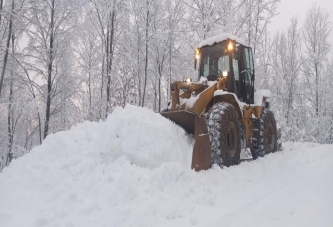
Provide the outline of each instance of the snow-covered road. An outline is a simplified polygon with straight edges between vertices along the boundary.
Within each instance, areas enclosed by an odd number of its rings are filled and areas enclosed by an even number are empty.
[[[145,109],[127,105],[125,109],[117,108],[106,122],[98,123],[86,122],[73,128],[69,131],[50,135],[41,146],[35,148],[27,155],[15,161],[0,174],[0,227],[28,227],[49,226],[70,227],[115,226],[120,227],[201,226],[205,227],[260,226],[318,226],[329,227],[333,226],[333,145],[322,145],[306,143],[284,143],[284,151],[269,155],[252,162],[244,162],[239,165],[221,170],[217,167],[198,173],[190,170],[190,165],[193,139],[185,135],[184,131],[159,115]]]

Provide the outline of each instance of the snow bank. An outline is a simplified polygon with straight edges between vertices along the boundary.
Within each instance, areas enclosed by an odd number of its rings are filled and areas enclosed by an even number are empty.
[[[174,124],[160,115],[153,112],[145,108],[140,108],[128,105],[125,109],[117,108],[102,126],[102,128],[99,132],[99,143],[103,152],[102,156],[106,163],[109,163],[124,155],[128,157],[131,162],[142,167],[155,168],[166,162],[175,162],[187,167],[191,167],[191,163],[193,144],[193,139],[188,137],[183,129]]]
[[[127,105],[125,109],[118,108],[104,123],[83,123],[66,132],[62,132],[49,136],[41,146],[36,148],[29,154],[15,161],[0,174],[0,227],[17,227],[62,226],[66,227],[117,226],[125,227],[148,226],[250,226],[333,226],[333,217],[331,213],[333,206],[333,145],[284,143],[284,151],[269,155],[252,162],[244,162],[237,166],[221,170],[217,167],[197,173],[188,168],[184,154],[191,152],[191,139],[185,136],[185,140],[179,139],[186,134],[177,127],[160,116],[148,110]]]

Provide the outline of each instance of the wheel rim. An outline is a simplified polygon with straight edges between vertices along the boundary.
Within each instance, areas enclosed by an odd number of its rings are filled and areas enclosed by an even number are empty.
[[[226,132],[225,141],[226,139],[225,145],[226,143],[226,151],[229,157],[234,157],[236,153],[236,149],[237,145],[236,146],[237,140],[236,127],[234,123],[232,122],[231,121],[228,125]]]
[[[267,141],[268,153],[272,151],[274,148],[275,142],[274,137],[273,126],[270,122],[270,124],[268,124],[267,133],[266,132],[267,137]]]

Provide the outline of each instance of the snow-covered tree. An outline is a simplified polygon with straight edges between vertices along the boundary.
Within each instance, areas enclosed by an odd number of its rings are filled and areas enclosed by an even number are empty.
[[[304,85],[304,89],[303,96],[307,103],[308,107],[310,120],[308,121],[309,127],[309,133],[319,142],[324,142],[325,140],[322,133],[323,128],[327,124],[322,117],[326,114],[325,107],[324,93],[325,91],[326,83],[325,67],[327,63],[327,58],[331,47],[328,42],[328,38],[332,28],[329,21],[329,14],[321,7],[314,4],[307,14],[303,29],[304,49],[306,63],[303,68],[304,79],[303,77]]]

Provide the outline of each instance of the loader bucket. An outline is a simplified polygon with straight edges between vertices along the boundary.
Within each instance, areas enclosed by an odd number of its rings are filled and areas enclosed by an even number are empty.
[[[191,112],[185,111],[170,111],[168,112],[161,112],[161,115],[170,120],[184,129],[188,133],[194,135],[195,140],[192,157],[192,162],[191,169],[194,169],[195,171],[206,170],[211,167],[211,155],[210,140],[206,123],[205,119],[201,118],[196,114]]]

